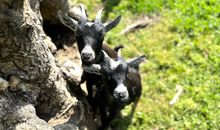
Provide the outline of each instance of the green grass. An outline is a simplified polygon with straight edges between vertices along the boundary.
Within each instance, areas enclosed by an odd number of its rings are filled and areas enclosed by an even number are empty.
[[[142,82],[143,86],[143,92],[140,100],[134,114],[133,118],[128,117],[132,106],[126,107],[122,112],[123,118],[116,119],[112,124],[119,126],[121,130],[149,130],[153,129],[168,130],[190,130],[194,129],[203,130],[209,129],[214,130],[220,129],[220,0],[194,0],[190,1],[182,0],[136,0],[131,0],[116,2],[114,0],[106,5],[106,12],[104,17],[109,20],[114,18],[120,14],[123,16],[121,23],[114,29],[108,33],[105,40],[112,47],[123,43],[126,47],[123,51],[123,55],[127,58],[131,58],[141,54],[145,54],[147,58],[147,62],[141,65]],[[119,35],[119,32],[128,25],[133,23],[136,19],[144,15],[148,15],[154,17],[160,17],[160,21],[151,26],[126,35]],[[96,0],[96,2],[81,0],[77,1],[84,3],[88,8],[88,12],[93,18],[98,9],[102,7],[101,0]],[[169,106],[169,102],[176,93],[176,85],[182,86],[184,91],[177,102],[174,106]]]

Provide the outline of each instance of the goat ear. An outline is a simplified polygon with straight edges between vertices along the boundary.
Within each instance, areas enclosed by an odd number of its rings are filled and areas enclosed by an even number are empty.
[[[118,25],[118,24],[121,20],[121,15],[119,16],[114,20],[106,25],[103,26],[105,26],[104,29],[105,27],[105,32],[107,32],[111,30],[113,28]]]
[[[143,56],[140,56],[128,62],[128,66],[131,68],[138,68],[140,63],[142,63],[145,59],[145,55],[141,55]]]
[[[74,31],[75,31],[76,25],[77,25],[77,21],[68,16],[66,13],[64,14],[59,10],[57,14],[58,14],[58,18],[60,19],[61,23],[65,25],[65,26]]]
[[[101,66],[98,64],[93,64],[89,66],[83,66],[83,68],[85,72],[94,74],[101,75],[100,70],[101,70]]]

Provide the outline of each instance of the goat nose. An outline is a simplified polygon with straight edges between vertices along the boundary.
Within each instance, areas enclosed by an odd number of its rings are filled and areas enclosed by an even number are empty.
[[[87,60],[91,58],[92,54],[88,53],[83,53],[82,56],[83,59],[87,59]]]
[[[118,93],[118,97],[121,98],[125,98],[126,97],[126,93],[124,92],[120,93]]]

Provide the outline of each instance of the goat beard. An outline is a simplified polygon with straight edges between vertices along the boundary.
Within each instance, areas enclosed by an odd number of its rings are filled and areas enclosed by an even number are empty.
[[[128,100],[122,100],[124,101],[120,100],[114,98],[114,102],[115,102],[117,108],[122,109],[127,105]]]
[[[95,60],[92,60],[88,61],[82,60],[82,64],[85,65],[89,66],[95,63]]]
[[[118,101],[116,103],[116,107],[120,109],[123,109],[127,104],[127,103],[123,101],[124,102]]]

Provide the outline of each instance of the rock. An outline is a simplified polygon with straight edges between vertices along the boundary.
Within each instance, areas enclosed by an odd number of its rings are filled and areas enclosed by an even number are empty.
[[[54,53],[57,51],[57,47],[55,45],[51,40],[51,38],[45,35],[44,37],[44,41],[47,45],[51,52]]]
[[[8,81],[5,80],[0,77],[0,91],[4,91],[8,88],[9,84]]]
[[[19,84],[21,80],[15,76],[11,76],[9,82],[9,90],[14,91],[18,90],[17,84],[18,85]]]
[[[54,127],[55,130],[79,130],[79,129],[76,125],[68,123],[64,124],[61,124]]]
[[[81,76],[83,72],[81,68],[75,63],[70,60],[67,59],[67,61],[66,59],[61,67],[61,70],[69,82],[70,81],[72,83],[76,84],[74,85],[79,85],[81,80]]]

